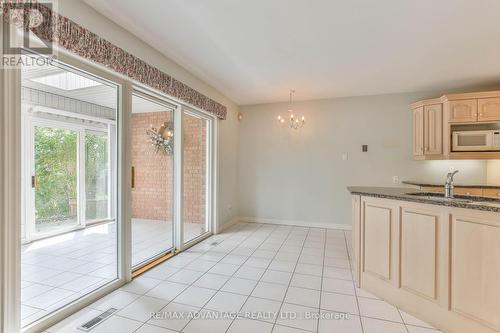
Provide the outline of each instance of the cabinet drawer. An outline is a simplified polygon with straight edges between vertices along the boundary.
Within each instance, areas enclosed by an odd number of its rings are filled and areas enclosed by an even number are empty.
[[[489,189],[483,189],[483,196],[490,197],[500,197],[500,189],[491,189],[487,188]]]
[[[465,188],[455,187],[454,192],[455,194],[462,195],[478,196],[482,196],[483,194],[483,190],[480,188]]]
[[[466,100],[450,101],[448,105],[449,107],[449,122],[476,122],[478,115],[477,109],[478,105],[476,99],[472,99],[470,100]]]
[[[478,99],[478,121],[500,121],[500,98],[488,98],[484,99]]]
[[[444,193],[444,187],[436,187],[438,186],[432,187],[425,187],[425,186],[421,188],[422,190],[422,191],[426,192],[443,193]]]

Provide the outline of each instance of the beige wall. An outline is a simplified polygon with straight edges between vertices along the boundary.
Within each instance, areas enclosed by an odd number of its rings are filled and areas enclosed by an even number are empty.
[[[346,187],[351,185],[372,186],[400,186],[392,183],[394,175],[402,179],[416,179],[443,182],[446,173],[453,168],[460,169],[455,181],[462,183],[486,182],[486,161],[413,161],[411,154],[412,127],[408,104],[419,99],[438,96],[437,94],[395,94],[387,95],[322,100],[296,103],[295,108],[297,115],[305,114],[307,121],[305,127],[297,131],[280,127],[275,117],[286,113],[287,105],[283,103],[241,107],[244,118],[240,126],[240,178],[239,204],[241,216],[313,223],[350,224],[350,199]],[[363,144],[369,144],[369,150],[366,154],[360,151]],[[341,160],[344,153],[348,154],[348,161]]]
[[[80,0],[64,0],[58,2],[57,10],[63,15],[69,18],[93,32],[153,65],[170,75],[202,93],[223,104],[228,107],[228,116],[226,121],[219,121],[218,159],[219,169],[219,177],[217,181],[218,203],[218,222],[220,226],[238,216],[238,188],[237,184],[238,178],[238,122],[237,118],[238,106],[218,91],[195,76],[139,39],[100,14]]]

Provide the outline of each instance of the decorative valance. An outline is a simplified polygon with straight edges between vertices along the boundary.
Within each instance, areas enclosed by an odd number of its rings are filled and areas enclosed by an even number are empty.
[[[125,75],[134,80],[165,93],[189,104],[213,114],[221,119],[225,119],[227,111],[225,106],[213,100],[135,56],[84,28],[71,20],[53,11],[42,4],[31,2],[30,7],[39,11],[43,16],[43,22],[38,26],[29,28],[35,35],[45,41],[54,43],[77,55],[102,65],[118,73]],[[3,16],[5,20],[9,20],[8,11],[16,6],[11,2],[3,2]]]

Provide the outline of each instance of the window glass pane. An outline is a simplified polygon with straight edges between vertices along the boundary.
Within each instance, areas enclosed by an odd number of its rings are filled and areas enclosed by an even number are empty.
[[[21,237],[21,327],[26,326],[44,319],[59,310],[118,279],[118,240],[116,215],[117,157],[117,139],[116,122],[117,116],[118,86],[61,64],[57,64],[43,67],[29,66],[22,67],[22,165],[23,171]],[[66,86],[67,78],[71,78],[71,86]]]
[[[35,227],[37,233],[46,233],[69,226],[78,225],[77,176],[77,152],[78,136],[77,132],[63,129],[42,127],[37,126],[34,130],[34,145],[35,173],[32,180],[32,185],[35,189]]]
[[[109,173],[108,148],[108,138],[106,133],[97,133],[87,132],[85,136],[85,141],[86,167],[85,174],[86,182],[85,186],[86,198],[86,218],[87,222],[109,219],[109,200],[110,198],[108,190]]]
[[[173,110],[159,101],[145,98],[141,95],[133,95],[132,102],[132,157],[133,175],[132,198],[132,266],[136,267],[146,263],[163,254],[171,251],[173,244],[173,138],[174,131],[173,118]]]
[[[207,206],[207,198],[208,188],[207,183],[208,161],[207,157],[208,151],[208,128],[209,120],[189,114],[185,114],[183,118],[183,183],[184,187],[183,200],[183,218],[184,242],[188,242],[208,231]]]

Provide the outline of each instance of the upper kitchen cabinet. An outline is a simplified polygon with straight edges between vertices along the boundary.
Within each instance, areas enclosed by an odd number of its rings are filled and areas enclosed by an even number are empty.
[[[442,109],[442,104],[435,104],[433,105],[428,105],[424,106],[424,154],[427,155],[438,156],[442,155],[443,151],[442,146],[443,141],[442,136],[443,132]]]
[[[496,121],[500,121],[500,97],[496,98],[490,98],[478,99],[478,121],[483,122]]]
[[[446,110],[448,122],[453,123],[464,123],[487,122],[500,122],[500,91],[494,91],[490,92],[470,93],[445,95],[441,97],[445,110]]]
[[[449,101],[447,106],[448,108],[449,122],[458,123],[476,122],[477,120],[478,114],[477,110],[478,106],[478,101],[475,99],[471,99],[469,100],[465,100]]]
[[[410,105],[413,115],[413,140],[412,151],[414,159],[418,160],[435,159],[500,159],[500,146],[497,133],[500,129],[500,91],[450,94],[434,99],[423,100]],[[477,144],[461,142],[460,139],[465,137],[469,134],[475,134],[478,138]]]
[[[428,100],[413,105],[413,153],[414,159],[441,159],[443,152],[443,119],[442,104],[436,100]]]

